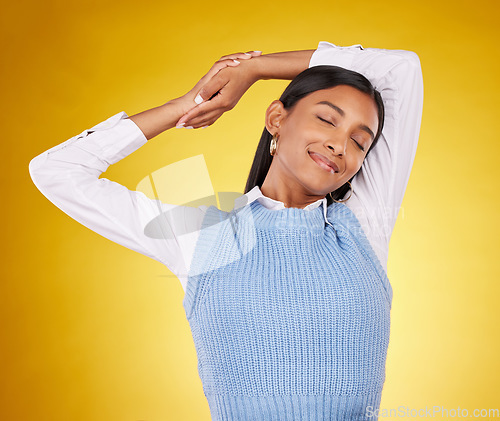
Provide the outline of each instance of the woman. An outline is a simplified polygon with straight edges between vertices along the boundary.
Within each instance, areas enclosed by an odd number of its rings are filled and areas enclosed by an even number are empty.
[[[322,41],[318,49],[265,55],[253,52],[222,57],[187,95],[129,118],[124,111],[41,154],[30,162],[30,176],[43,194],[67,214],[103,236],[164,263],[179,278],[186,293],[183,303],[197,350],[199,372],[214,420],[347,420],[376,418],[385,376],[385,363],[389,338],[392,289],[386,275],[388,243],[406,187],[416,149],[422,109],[422,79],[418,57],[412,52],[336,46]],[[266,111],[266,124],[245,190],[231,212],[224,212],[213,206],[192,208],[165,204],[98,176],[161,132],[175,126],[198,128],[212,124],[225,111],[233,107],[246,89],[258,79],[295,78],[278,101],[274,101]],[[156,233],[152,236],[151,221],[155,221]]]

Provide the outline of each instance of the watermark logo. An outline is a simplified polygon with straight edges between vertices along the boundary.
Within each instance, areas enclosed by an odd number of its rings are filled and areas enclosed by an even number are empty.
[[[500,411],[498,408],[494,409],[477,409],[469,410],[465,408],[447,408],[443,406],[427,406],[424,408],[412,408],[405,406],[400,406],[396,408],[375,408],[372,406],[367,406],[365,414],[366,417],[376,419],[385,417],[390,418],[434,418],[439,417],[440,419],[445,418],[492,418],[500,418]]]
[[[243,192],[215,192],[212,183],[205,160],[203,155],[197,155],[165,166],[155,171],[144,178],[137,184],[136,190],[143,193],[151,199],[157,200],[157,208],[155,213],[147,216],[143,223],[145,235],[151,238],[162,239],[172,239],[177,236],[185,235],[197,231],[199,227],[185,224],[186,218],[190,217],[190,207],[194,218],[195,209],[201,206],[214,206],[226,212],[232,211],[235,207],[235,202],[239,197],[238,207],[243,207],[247,204]],[[175,226],[175,233],[171,230]]]
[[[157,170],[141,180],[136,187],[136,191],[141,192],[156,202],[156,208],[150,208],[140,217],[144,235],[150,238],[161,240],[177,240],[181,237],[203,230],[214,230],[214,235],[217,229],[229,230],[226,240],[225,248],[227,256],[217,262],[219,268],[240,258],[252,250],[256,242],[255,230],[251,212],[245,218],[247,228],[244,241],[240,238],[242,234],[237,216],[240,211],[244,210],[248,202],[248,197],[241,192],[224,191],[216,193],[213,188],[206,163],[203,155],[197,155],[168,165]],[[225,212],[225,218],[205,218],[205,213],[197,209],[203,206],[208,207],[213,206]],[[190,274],[194,275],[213,268],[200,268],[198,273],[195,268],[191,267]],[[188,273],[178,274],[178,276],[186,277]]]

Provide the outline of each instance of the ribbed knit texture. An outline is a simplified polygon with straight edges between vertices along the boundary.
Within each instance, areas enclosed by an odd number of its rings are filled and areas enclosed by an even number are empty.
[[[270,211],[257,201],[228,213],[211,206],[207,211],[192,262],[185,297],[183,303],[192,332],[198,358],[198,368],[213,420],[259,420],[367,420],[367,405],[373,411],[379,407],[385,376],[385,364],[389,340],[392,287],[353,213],[344,204],[334,203],[327,208],[327,216],[333,227],[325,223],[322,205],[312,210],[293,208]]]

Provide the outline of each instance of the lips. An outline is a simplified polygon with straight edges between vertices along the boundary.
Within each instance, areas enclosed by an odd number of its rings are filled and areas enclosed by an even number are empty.
[[[339,169],[337,165],[321,154],[310,151],[308,152],[311,157],[319,166],[327,171],[338,173]]]

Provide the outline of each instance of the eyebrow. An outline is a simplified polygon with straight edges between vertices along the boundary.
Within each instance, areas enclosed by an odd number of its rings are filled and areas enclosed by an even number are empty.
[[[316,104],[316,105],[320,105],[321,104],[326,105],[332,108],[338,112],[342,117],[345,116],[345,112],[342,109],[328,101],[321,101]]]
[[[344,110],[328,101],[321,101],[316,104],[317,105],[326,105],[330,107],[336,111],[344,118],[345,114]],[[369,134],[373,140],[375,136],[373,132],[368,126],[364,125],[360,125],[359,128]]]
[[[368,126],[364,125],[360,125],[359,128],[364,131],[368,133],[371,137],[373,141],[375,136],[373,132]]]

